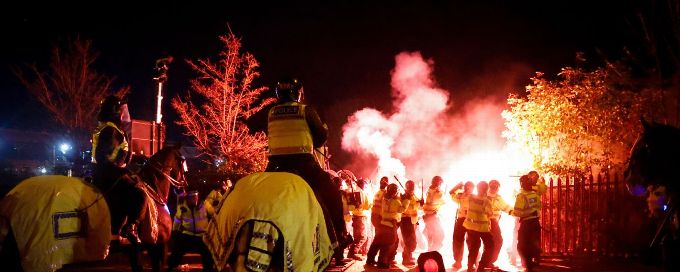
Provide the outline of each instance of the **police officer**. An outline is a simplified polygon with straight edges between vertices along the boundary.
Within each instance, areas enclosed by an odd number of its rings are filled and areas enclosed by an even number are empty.
[[[204,201],[204,206],[208,215],[210,218],[214,216],[221,200],[225,196],[232,186],[231,180],[227,179],[228,180],[219,181],[218,187],[210,192]]]
[[[404,242],[404,246],[402,254],[402,264],[408,266],[415,265],[415,260],[412,255],[417,246],[416,233],[416,225],[418,221],[418,210],[420,209],[422,200],[418,199],[414,194],[415,188],[415,184],[412,180],[408,180],[405,184],[405,192],[401,197],[401,201],[407,201],[410,203],[407,209],[402,214],[400,225],[400,229]]]
[[[449,193],[453,201],[459,205],[456,215],[456,219],[453,234],[453,253],[455,262],[453,266],[456,270],[462,268],[462,261],[464,249],[466,230],[463,226],[468,210],[469,198],[472,194],[475,185],[470,180],[463,185],[462,183],[457,184]]]
[[[488,183],[484,181],[480,181],[477,185],[477,195],[471,195],[468,200],[468,211],[463,226],[467,231],[467,238],[466,240],[469,252],[468,255],[468,271],[475,271],[475,266],[479,252],[480,244],[480,239],[484,246],[484,250],[478,268],[480,272],[492,265],[491,259],[494,246],[494,241],[490,232],[491,231],[490,218],[493,213],[491,200],[487,197],[488,187]]]
[[[438,213],[439,210],[444,203],[443,197],[443,193],[441,190],[441,185],[444,181],[439,175],[432,178],[431,184],[427,192],[425,201],[423,208],[424,213],[423,218],[425,225],[424,233],[428,241],[428,251],[438,251],[441,247],[444,234]]]
[[[169,271],[173,271],[181,262],[182,257],[189,251],[199,252],[202,260],[203,271],[213,271],[213,260],[211,254],[202,239],[208,224],[208,219],[206,210],[204,205],[199,205],[198,191],[191,191],[186,194],[185,200],[180,204],[174,217],[173,228],[173,249],[168,260]]]
[[[355,190],[349,190],[352,195],[349,205],[351,211],[353,235],[354,241],[349,248],[348,257],[358,260],[362,260],[362,258],[358,255],[366,253],[367,243],[367,231],[366,226],[368,223],[368,216],[370,215],[371,203],[365,191],[367,183],[366,179],[359,179],[355,182],[358,188]]]
[[[136,228],[146,214],[146,197],[144,192],[136,186],[137,181],[131,178],[128,171],[125,167],[130,160],[131,154],[129,147],[129,134],[125,128],[130,126],[131,122],[126,101],[112,95],[105,98],[101,103],[98,115],[98,126],[92,136],[93,183],[103,192],[111,213],[112,234],[116,235],[120,234],[134,243],[141,243]],[[125,199],[119,197],[124,195]]]
[[[496,180],[491,180],[489,183],[489,188],[488,197],[492,204],[493,215],[490,217],[491,229],[491,233],[494,243],[494,247],[492,252],[491,263],[495,263],[498,258],[503,242],[502,234],[500,229],[499,222],[501,214],[501,211],[505,212],[509,212],[513,208],[504,201],[502,197],[498,194],[500,183]]]
[[[327,140],[328,128],[321,120],[316,111],[301,102],[303,97],[303,87],[300,81],[293,78],[279,81],[275,90],[278,102],[269,112],[268,121],[268,128],[269,162],[265,171],[272,172],[289,172],[299,175],[308,183],[315,193],[323,209],[327,225],[332,227],[327,228],[332,242],[346,245],[351,242],[351,236],[347,232],[343,216],[343,209],[341,192],[332,182],[330,174],[323,170],[314,155],[315,149],[323,146]]]
[[[384,176],[380,179],[379,186],[379,190],[375,194],[373,200],[373,205],[371,211],[371,222],[373,226],[376,230],[380,226],[382,209],[382,201],[384,197],[385,190],[389,183],[388,177]]]
[[[390,264],[398,246],[398,240],[397,229],[403,213],[408,207],[410,202],[408,199],[402,200],[398,195],[398,188],[396,184],[389,184],[386,188],[382,203],[381,222],[376,230],[376,234],[374,240],[369,248],[367,255],[367,265],[375,265],[379,268],[384,269],[390,268]],[[378,261],[376,262],[375,257],[379,252]]]
[[[536,181],[539,179],[533,179],[528,175],[523,175],[520,179],[521,192],[517,195],[514,207],[510,214],[519,218],[520,224],[518,232],[518,239],[517,250],[528,272],[533,271],[538,264],[538,260],[541,251],[540,244],[541,240],[540,234],[541,228],[539,220],[539,216],[541,207],[541,201],[540,196],[541,192],[545,192],[547,187],[541,182],[537,184]]]

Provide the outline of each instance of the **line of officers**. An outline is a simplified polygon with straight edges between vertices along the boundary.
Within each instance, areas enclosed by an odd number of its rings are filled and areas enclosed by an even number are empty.
[[[348,257],[362,261],[361,255],[366,254],[366,265],[388,270],[395,262],[399,241],[397,231],[400,230],[403,240],[402,264],[406,266],[416,265],[413,253],[417,246],[416,230],[419,217],[418,211],[422,210],[428,251],[438,251],[442,247],[444,235],[440,219],[440,209],[445,203],[441,186],[444,180],[439,176],[434,176],[423,200],[415,196],[415,183],[411,180],[407,181],[401,193],[397,184],[389,183],[388,177],[381,177],[379,188],[371,202],[364,192],[367,182],[362,179],[356,181],[356,190],[349,181],[348,189],[344,189],[343,200],[346,222],[352,221],[354,241],[349,247]],[[541,206],[540,196],[548,189],[535,170],[519,178],[521,189],[517,196],[514,207],[507,204],[498,193],[500,184],[496,179],[489,182],[482,181],[477,184],[477,194],[473,194],[475,184],[471,182],[460,183],[448,192],[452,200],[459,205],[453,233],[454,270],[462,268],[464,241],[468,248],[468,271],[491,269],[497,269],[494,263],[497,259],[503,243],[499,222],[501,212],[505,212],[518,218],[519,223],[517,250],[527,271],[531,271],[537,266],[540,253],[540,229],[539,217]],[[369,217],[375,231],[374,239],[368,246],[366,225]],[[478,263],[479,248],[483,242],[484,250]],[[342,187],[342,180],[337,179],[338,186]]]

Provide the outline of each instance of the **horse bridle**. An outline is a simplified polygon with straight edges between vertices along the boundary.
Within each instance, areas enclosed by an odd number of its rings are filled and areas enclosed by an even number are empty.
[[[182,157],[184,156],[180,156],[182,168],[178,170],[181,172],[179,180],[174,178],[168,174],[162,169],[161,170],[162,166],[159,161],[158,163],[157,161],[152,161],[150,166],[155,170],[162,174],[162,175],[170,181],[171,185],[172,185],[177,188],[184,188],[188,186],[185,176],[184,172],[186,172],[186,160]]]

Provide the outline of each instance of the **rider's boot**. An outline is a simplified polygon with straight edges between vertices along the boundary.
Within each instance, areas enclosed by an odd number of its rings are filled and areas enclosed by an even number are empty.
[[[133,223],[129,223],[125,225],[121,231],[121,235],[129,240],[130,243],[139,244],[141,244],[141,240],[139,237],[137,230],[137,225],[139,224]]]

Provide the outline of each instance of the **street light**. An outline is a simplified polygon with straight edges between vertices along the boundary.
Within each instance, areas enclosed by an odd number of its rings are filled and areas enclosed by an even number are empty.
[[[70,144],[66,143],[63,143],[59,145],[59,149],[62,154],[66,154],[70,149],[71,151],[72,146]]]

